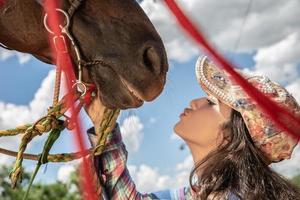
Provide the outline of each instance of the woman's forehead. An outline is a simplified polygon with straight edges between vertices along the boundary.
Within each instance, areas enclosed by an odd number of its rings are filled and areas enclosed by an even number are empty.
[[[206,99],[207,98],[216,103],[219,105],[220,109],[221,112],[225,112],[224,111],[227,113],[231,111],[232,108],[228,106],[228,105],[224,103],[216,97],[212,95],[207,92],[205,92],[207,95]],[[228,110],[226,111],[224,110]]]

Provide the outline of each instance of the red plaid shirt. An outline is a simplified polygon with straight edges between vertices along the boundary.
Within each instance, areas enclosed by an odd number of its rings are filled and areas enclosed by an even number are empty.
[[[126,165],[128,153],[122,139],[122,138],[118,124],[115,128],[108,136],[105,149],[102,155],[98,158],[101,171],[105,180],[105,188],[108,198],[108,199],[119,200],[142,200],[159,199],[186,200],[193,199],[192,196],[193,191],[189,187],[185,187],[175,190],[166,190],[157,192],[149,193],[141,193],[136,190],[136,187],[129,173],[128,169]],[[87,131],[93,134],[93,128]]]

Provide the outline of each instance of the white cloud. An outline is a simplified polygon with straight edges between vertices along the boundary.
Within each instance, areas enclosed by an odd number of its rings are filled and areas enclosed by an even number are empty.
[[[287,177],[290,178],[296,175],[299,175],[300,171],[300,164],[299,166],[300,160],[300,145],[298,144],[295,149],[290,160],[285,160],[279,163],[273,164],[272,165],[272,166],[274,169],[276,171],[281,174],[282,174]]]
[[[40,117],[46,114],[47,108],[51,105],[52,97],[52,92],[54,81],[55,73],[54,71],[50,71],[47,77],[43,81],[40,88],[37,91],[32,101],[27,105],[17,105],[10,103],[0,102],[0,130],[2,130],[16,127],[16,126],[28,123],[32,123]],[[14,137],[4,137],[0,139],[1,148],[5,148],[9,149],[16,150],[20,142],[20,138],[16,136]],[[7,156],[1,155],[0,160],[0,164],[6,163],[7,161],[12,160]]]
[[[14,51],[7,50],[0,47],[0,61],[6,61],[7,59],[17,57],[19,64],[24,64],[30,61],[32,57],[30,54],[23,53]]]
[[[176,167],[177,170],[189,170],[193,167],[194,163],[192,156],[193,155],[189,155],[189,156],[185,158],[185,159],[182,163],[178,163]]]
[[[139,117],[135,116],[130,116],[126,118],[125,118],[120,128],[122,134],[123,140],[129,152],[137,152],[140,146],[143,136],[143,130],[144,126],[141,121]]]
[[[300,69],[298,65],[300,62],[300,47],[299,43],[300,39],[300,35],[298,33],[294,34],[290,34],[285,38],[270,46],[259,49],[254,57],[255,62],[256,62],[255,66],[252,70],[246,69],[245,71],[252,74],[265,75],[269,77],[273,80],[285,86],[288,91],[293,95],[298,103],[300,103]],[[273,164],[272,167],[279,173],[289,178],[297,174],[299,174],[300,170],[299,164],[300,162],[300,149],[299,144],[294,151],[290,160],[286,160],[276,164]]]
[[[193,160],[191,155],[188,155],[182,162],[178,163],[174,169],[170,173],[166,174],[162,173],[158,168],[154,168],[150,166],[143,164],[139,166],[132,165],[128,165],[129,172],[135,184],[136,184],[137,190],[143,193],[148,192],[152,192],[167,189],[177,189],[184,186],[189,186],[189,179],[190,173],[194,164]],[[300,173],[300,165],[299,167],[300,159],[300,145],[298,145],[295,150],[290,160],[286,160],[276,164],[272,164],[272,168],[279,173],[289,178],[293,177],[295,175]]]
[[[286,86],[286,89],[295,97],[296,101],[300,104],[300,79],[297,80],[290,84]]]
[[[182,140],[176,133],[172,133],[170,137],[171,140]]]
[[[192,56],[197,54],[198,50],[186,36],[182,30],[178,27],[175,20],[162,2],[153,2],[153,0],[144,0],[141,5],[157,29],[161,36],[163,40],[168,54],[168,58],[183,62],[189,60]]]
[[[32,101],[27,105],[17,105],[10,103],[0,102],[0,111],[1,109],[0,118],[0,128],[3,129],[11,128],[21,124],[32,122],[36,121],[40,117],[46,114],[48,108],[52,103],[52,96],[54,81],[55,73],[54,71],[50,71],[47,77],[42,81],[41,86],[37,91]]]
[[[189,179],[190,173],[194,164],[193,160],[191,155],[188,155],[182,162],[177,164],[176,166],[170,173],[166,174],[162,173],[158,168],[154,168],[150,166],[143,164],[139,166],[132,165],[128,165],[129,172],[137,188],[137,190],[143,193],[148,192],[152,192],[167,189],[177,189],[184,186],[189,186]],[[286,160],[276,164],[272,164],[272,168],[279,173],[289,178],[290,178],[300,173],[300,165],[299,167],[300,159],[300,145],[298,145],[295,150],[290,160]]]
[[[298,66],[300,62],[300,37],[299,33],[295,33],[288,35],[284,38],[276,43],[267,47],[259,48],[254,58],[256,64],[252,70],[246,69],[245,71],[248,73],[262,75],[266,75],[275,81],[285,86],[288,91],[294,96],[298,103],[300,103],[300,67]],[[300,172],[299,162],[300,164],[300,148],[298,144],[290,160],[286,160],[276,164],[271,165],[276,171],[285,176],[292,177]]]
[[[189,186],[189,175],[193,165],[193,162],[191,162],[191,156],[188,156],[182,163],[178,163],[176,169],[173,169],[171,173],[167,174],[164,174],[159,171],[159,169],[143,164],[139,166],[129,165],[128,168],[131,176],[136,185],[138,191],[143,192],[152,192],[167,189],[177,189],[184,186]]]
[[[138,189],[138,191],[143,192],[155,191],[160,190],[166,187],[170,181],[170,177],[167,175],[160,175],[157,169],[150,168],[152,167],[143,164],[138,167],[134,166],[130,166],[129,169],[133,179]]]
[[[252,73],[250,74],[266,75],[273,80],[280,83],[285,85],[293,82],[297,80],[300,74],[300,69],[297,65],[300,61],[300,35],[297,33],[289,35],[282,40],[270,46],[258,49],[257,53],[254,57],[255,65],[252,70],[246,69],[246,71]]]
[[[64,183],[68,183],[70,180],[71,174],[76,170],[75,166],[70,164],[66,164],[66,165],[61,166],[58,171],[57,174],[57,179],[62,182]]]
[[[242,36],[238,50],[241,51],[253,52],[260,48],[272,45],[294,33],[299,32],[300,28],[300,18],[298,17],[300,14],[300,2],[297,0],[281,0],[277,1],[269,0],[255,2],[251,5],[249,14],[243,31]],[[231,50],[232,51],[239,36],[239,31],[244,20],[249,1],[230,0],[226,1],[212,0],[178,0],[177,2],[182,6],[187,14],[191,16],[193,20],[203,31],[210,41],[225,51]],[[174,18],[166,8],[163,1],[156,1],[153,4],[153,0],[144,0],[141,4],[162,37],[166,47],[169,58],[179,61],[186,61],[198,54],[198,51],[178,26]]]
[[[18,144],[20,144],[20,138],[16,136],[12,136],[14,137],[0,138],[1,149],[2,148],[10,149],[12,150],[16,150],[18,148]],[[4,165],[6,165],[10,164],[13,160],[13,157],[8,156],[3,154],[1,154],[0,159],[0,165],[6,164]]]
[[[192,167],[193,163],[189,155],[182,163],[178,163],[178,165],[173,169],[171,173],[165,174],[161,173],[159,168],[154,168],[146,164],[142,164],[138,166],[134,165],[128,165],[128,169],[132,178],[136,185],[138,191],[143,192],[151,192],[169,188],[177,188],[188,185],[188,180],[190,171]],[[125,119],[120,127],[123,139],[124,142],[129,153],[138,151],[143,137],[143,130],[144,126],[141,121],[139,117],[135,116],[130,116]],[[150,118],[149,122],[155,124],[156,118]]]

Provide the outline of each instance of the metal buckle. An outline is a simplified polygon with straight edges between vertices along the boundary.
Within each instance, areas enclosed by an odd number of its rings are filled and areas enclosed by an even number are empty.
[[[57,52],[66,53],[68,52],[68,48],[66,44],[66,41],[64,36],[60,35],[61,36],[55,36],[53,37],[53,41],[55,48]],[[62,45],[59,45],[60,42],[62,42]]]
[[[58,12],[62,13],[65,17],[66,21],[65,20],[65,24],[64,26],[60,25],[58,26],[62,29],[66,29],[67,30],[70,24],[70,20],[69,16],[64,10],[56,8],[55,10]],[[44,17],[44,25],[46,29],[49,33],[54,34],[54,33],[50,28],[47,23],[48,13],[46,13]]]
[[[81,93],[81,97],[82,97],[86,94],[87,90],[87,89],[86,85],[82,82],[80,81],[76,81],[74,85],[71,87],[74,88],[76,87],[77,92]]]

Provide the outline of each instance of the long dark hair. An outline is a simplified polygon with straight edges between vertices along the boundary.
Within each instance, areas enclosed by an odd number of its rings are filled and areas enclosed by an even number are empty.
[[[192,189],[196,192],[199,199],[204,200],[213,197],[213,199],[227,199],[228,195],[233,194],[243,200],[300,200],[300,190],[284,178],[272,170],[268,165],[268,163],[259,149],[254,145],[247,128],[240,113],[234,110],[232,111],[230,121],[222,126],[223,141],[220,146],[195,165],[190,175],[190,184]],[[197,177],[198,181],[194,184],[193,179]]]

